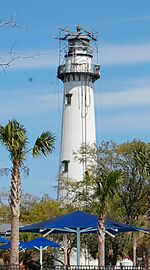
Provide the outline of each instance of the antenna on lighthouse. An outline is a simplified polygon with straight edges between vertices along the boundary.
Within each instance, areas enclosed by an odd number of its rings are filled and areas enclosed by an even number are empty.
[[[95,36],[94,36],[93,32],[90,32],[86,30],[87,29],[80,27],[82,26],[77,25],[76,28],[77,32],[80,32],[81,30],[85,32],[85,34],[86,32],[88,36],[95,41],[97,41],[97,37]]]

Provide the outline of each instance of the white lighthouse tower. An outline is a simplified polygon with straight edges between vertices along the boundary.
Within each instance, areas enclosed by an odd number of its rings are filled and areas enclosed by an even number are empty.
[[[84,163],[79,163],[75,158],[73,153],[79,150],[82,145],[92,145],[96,143],[95,117],[94,106],[94,100],[93,85],[96,80],[100,78],[100,65],[96,64],[93,64],[92,59],[95,51],[97,53],[97,40],[93,33],[85,30],[78,25],[75,32],[71,32],[66,29],[61,29],[61,36],[59,37],[60,43],[60,57],[63,53],[63,61],[59,64],[57,76],[63,82],[64,86],[63,112],[62,123],[60,158],[60,174],[58,186],[58,200],[62,199],[65,195],[65,191],[61,182],[64,177],[75,181],[79,181],[83,179],[83,176],[86,169]]]

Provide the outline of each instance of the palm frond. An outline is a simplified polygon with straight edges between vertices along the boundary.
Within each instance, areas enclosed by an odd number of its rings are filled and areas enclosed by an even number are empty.
[[[99,176],[95,179],[96,183],[96,186],[95,195],[98,196],[99,200],[104,203],[108,198],[112,198],[116,193],[118,190],[121,176],[121,172],[119,171],[112,171],[110,172],[104,172]]]
[[[9,151],[11,160],[18,160],[19,163],[22,163],[25,158],[25,155],[28,141],[27,140],[27,134],[26,130],[23,125],[22,125],[14,119],[13,120],[9,120],[8,124],[5,126],[0,125],[0,140],[2,144],[3,145],[5,146],[8,151]]]
[[[34,158],[35,157],[47,156],[52,153],[53,149],[54,151],[55,135],[49,131],[45,131],[47,132],[43,132],[40,137],[38,137],[32,150],[32,154]]]
[[[25,166],[20,170],[24,173],[25,178],[26,177],[30,176],[29,175],[29,167]]]

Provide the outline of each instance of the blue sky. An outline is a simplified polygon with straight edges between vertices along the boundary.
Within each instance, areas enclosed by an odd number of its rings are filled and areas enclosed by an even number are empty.
[[[95,0],[91,1],[81,0],[71,1],[67,0],[61,1],[37,0],[27,1],[13,0],[0,1],[0,16],[1,20],[15,16],[18,26],[13,28],[4,27],[0,27],[1,34],[0,51],[0,61],[6,61],[10,59],[8,53],[13,46],[14,56],[21,57],[12,63],[5,73],[0,69],[0,123],[5,125],[9,119],[15,118],[27,128],[31,146],[39,134],[45,130],[50,130],[56,134],[56,147],[54,152],[49,158],[36,160],[30,157],[27,161],[27,165],[30,169],[30,176],[27,178],[22,177],[22,184],[24,192],[30,192],[37,196],[41,196],[46,193],[53,198],[56,198],[56,190],[58,169],[60,141],[63,85],[56,77],[58,62],[58,41],[57,39],[59,27],[67,27],[74,31],[76,25],[79,24],[89,30],[98,32],[99,40],[99,62],[101,65],[101,79],[95,83],[95,101],[97,136],[97,144],[100,144],[101,140],[112,140],[121,143],[127,140],[140,139],[148,142],[150,135],[150,22],[150,0],[102,0]],[[0,168],[6,167],[10,166],[8,155],[1,146],[0,148]],[[0,189],[8,189],[10,184],[9,177],[1,177],[0,182]]]

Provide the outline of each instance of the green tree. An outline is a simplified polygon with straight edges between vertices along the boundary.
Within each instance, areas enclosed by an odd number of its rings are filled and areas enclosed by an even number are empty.
[[[98,203],[98,256],[99,266],[105,266],[105,234],[106,232],[105,227],[106,213],[107,203],[116,196],[119,186],[120,182],[121,172],[119,171],[104,171],[99,175],[97,176],[92,180],[94,184],[93,195],[92,197],[97,199]],[[90,177],[87,171],[86,174],[86,178]]]
[[[122,184],[120,187],[120,197],[122,201],[124,208],[126,219],[129,223],[133,222],[139,215],[144,214],[145,214],[145,198],[147,190],[147,181],[144,174],[140,169],[135,152],[138,149],[146,145],[144,142],[134,140],[133,142],[127,142],[123,144],[118,146],[116,150],[116,154],[118,154],[118,157],[115,164],[116,168],[120,168],[123,173],[123,177],[121,178],[123,179]]]
[[[135,160],[137,164],[139,174],[142,174],[146,182],[147,186],[147,214],[148,228],[150,231],[150,145],[149,143],[147,144],[144,143],[139,145],[134,149]],[[148,258],[147,262],[148,264],[148,268],[150,268],[150,235],[149,233],[148,246],[148,250],[147,255],[148,253]]]
[[[28,149],[28,139],[27,132],[26,128],[14,119],[9,121],[5,126],[0,125],[0,141],[9,153],[12,166],[11,167],[11,191],[10,198],[11,220],[11,247],[10,260],[10,264],[18,264],[19,262],[18,241],[19,243],[19,227],[20,205],[20,190],[21,186],[20,177],[21,171],[25,166],[25,161],[29,153],[31,152],[33,157],[37,157],[48,156],[54,150],[55,135],[48,131],[42,133],[36,140],[32,149]]]
[[[35,202],[27,209],[26,210],[24,206],[24,210],[21,214],[21,219],[23,223],[34,223],[45,220],[51,219],[62,214],[62,210],[60,207],[58,202],[49,198],[46,194],[46,196],[44,195],[41,199]]]
[[[147,181],[142,171],[140,170],[135,153],[135,152],[146,144],[141,141],[134,140],[130,142],[126,142],[120,145],[115,148],[116,157],[114,165],[115,168],[120,168],[122,172],[122,184],[120,187],[119,194],[121,199],[122,209],[124,213],[124,221],[129,224],[141,226],[145,225],[142,220],[141,216],[146,213],[146,209],[145,204],[146,206]],[[132,236],[133,248],[133,258],[134,266],[136,266],[136,255],[138,234],[134,232]],[[138,221],[142,221],[141,223]]]

